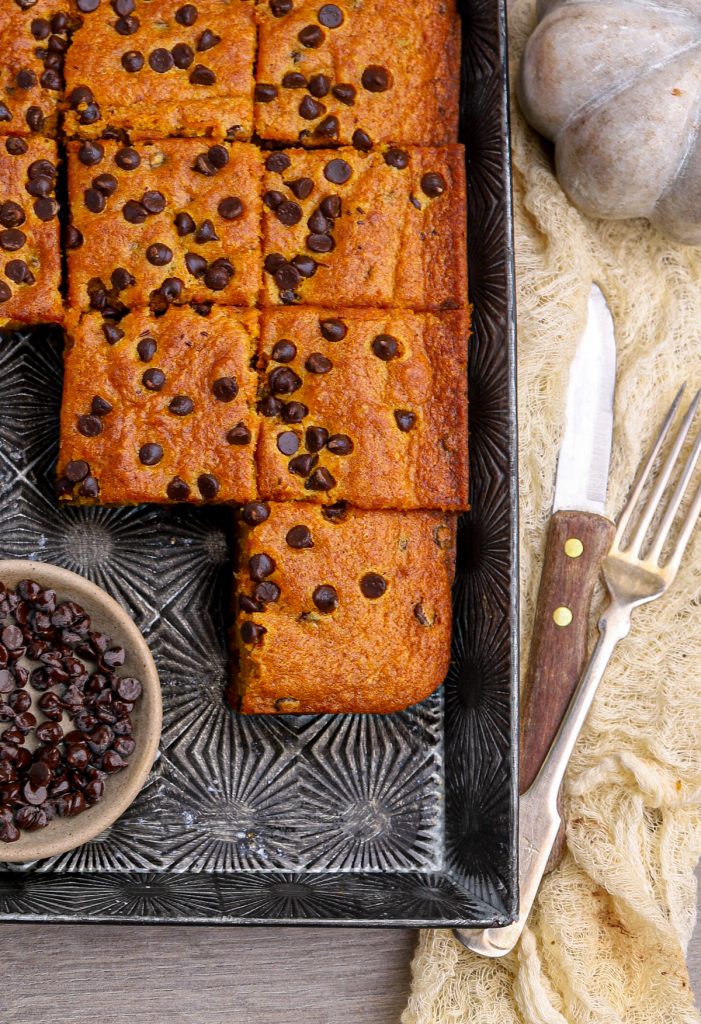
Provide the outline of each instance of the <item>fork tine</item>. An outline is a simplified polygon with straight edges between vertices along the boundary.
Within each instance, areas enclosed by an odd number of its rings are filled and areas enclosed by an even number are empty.
[[[701,452],[701,429],[695,440],[693,448],[688,457],[682,473],[659,526],[648,557],[651,561],[659,561],[660,556],[679,508],[683,499]],[[701,389],[697,394],[696,399],[697,406],[701,393]]]
[[[701,513],[701,484],[699,484],[696,494],[684,520],[673,552],[665,569],[672,580],[678,569],[685,550]]]
[[[620,549],[622,539],[629,523],[634,510],[665,440],[675,416],[686,385],[682,384],[666,416],[652,450],[646,462],[641,470],[625,505],[619,517],[615,539],[612,547]]]

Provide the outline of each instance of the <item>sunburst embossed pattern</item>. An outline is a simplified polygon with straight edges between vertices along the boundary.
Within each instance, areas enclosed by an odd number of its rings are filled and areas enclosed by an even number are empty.
[[[509,921],[515,909],[515,785],[516,572],[514,344],[503,11],[498,0],[465,0],[463,134],[468,152],[471,298],[475,313],[470,353],[472,510],[459,523],[452,664],[444,688],[416,707],[391,716],[243,717],[231,713],[222,696],[229,670],[225,636],[234,549],[230,508],[57,508],[52,492],[60,401],[62,340],[56,332],[40,330],[0,338],[0,557],[24,557],[55,562],[91,578],[127,607],[146,636],[159,668],[165,709],[161,754],[142,793],[121,819],[95,841],[52,860],[0,869],[0,919],[412,924],[476,926]]]

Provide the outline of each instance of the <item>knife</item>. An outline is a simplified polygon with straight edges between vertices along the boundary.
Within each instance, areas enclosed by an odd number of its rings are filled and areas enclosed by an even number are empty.
[[[522,796],[530,787],[552,743],[585,666],[591,601],[603,558],[611,547],[616,527],[606,515],[606,500],[613,427],[613,411],[616,365],[615,333],[612,316],[600,288],[594,283],[589,296],[587,322],[570,368],[566,405],[565,428],[558,458],[552,516],[549,520],[542,571],[521,706],[520,772],[519,791]],[[466,947],[485,956],[501,956],[510,951],[520,935],[522,923],[502,929],[455,929],[455,934]],[[564,830],[561,826],[551,851],[546,871],[557,865],[564,847]]]
[[[570,368],[566,405],[565,427],[558,459],[552,515],[549,522],[542,571],[521,706],[520,767],[519,793],[523,794],[530,787],[553,740],[584,667],[586,658],[591,600],[603,558],[612,544],[616,528],[605,512],[612,438],[616,359],[613,318],[600,288],[594,283],[589,296],[587,322]],[[548,871],[558,863],[564,848],[564,825],[550,855]]]

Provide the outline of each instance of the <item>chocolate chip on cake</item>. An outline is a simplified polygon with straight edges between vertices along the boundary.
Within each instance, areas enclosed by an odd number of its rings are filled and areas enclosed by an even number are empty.
[[[300,442],[297,434],[292,431],[285,431],[277,435],[277,446],[279,451],[286,456],[292,456],[298,451]]]
[[[276,570],[276,564],[273,558],[265,553],[259,553],[250,557],[248,565],[251,578],[255,581],[260,581],[271,575]]]
[[[343,184],[349,180],[352,174],[352,170],[349,164],[341,158],[335,158],[327,163],[324,169],[324,177],[333,184]]]
[[[143,373],[142,378],[143,385],[150,391],[159,391],[164,387],[166,380],[166,375],[161,369],[155,368],[150,368]]]
[[[334,587],[327,585],[321,585],[313,591],[312,598],[318,610],[324,614],[330,614],[336,610],[339,602],[337,592]]]
[[[147,443],[139,448],[139,458],[142,463],[147,466],[153,466],[158,464],[163,457],[163,448],[158,443]]]
[[[310,490],[325,492],[336,486],[336,480],[326,467],[321,466],[316,468],[305,482],[305,487]]]
[[[381,334],[376,336],[372,343],[372,349],[375,356],[384,361],[389,361],[397,357],[399,353],[399,344],[396,338],[390,335],[385,334]]]
[[[251,432],[243,422],[240,422],[226,433],[226,439],[229,444],[241,446],[249,444],[252,438]]]
[[[319,321],[319,325],[322,336],[329,341],[335,342],[343,340],[347,334],[347,326],[341,319],[335,318],[324,319]]]
[[[239,389],[236,377],[226,376],[215,380],[212,386],[212,392],[217,400],[223,402],[230,402],[234,400],[238,393]]]
[[[183,480],[177,476],[171,480],[167,486],[166,492],[169,499],[173,501],[180,502],[186,501],[191,493],[189,485]]]
[[[384,92],[390,88],[392,83],[391,75],[385,67],[380,65],[370,65],[362,72],[361,81],[364,89],[371,92],[376,93]]]
[[[330,452],[338,456],[345,456],[351,454],[354,448],[353,442],[348,435],[342,434],[333,434],[328,440],[327,447]]]
[[[340,83],[332,86],[332,93],[336,99],[348,106],[352,106],[354,104],[357,92],[356,88],[352,84],[346,83]]]
[[[360,581],[360,589],[362,593],[366,598],[374,600],[383,596],[387,588],[386,580],[379,574],[371,572],[364,575]]]
[[[318,461],[318,456],[310,454],[301,454],[293,457],[288,464],[288,469],[290,473],[300,476],[305,477],[310,473]]]
[[[268,171],[281,174],[290,167],[291,161],[288,155],[282,152],[272,152],[266,159],[265,166]]]
[[[260,501],[252,501],[245,504],[241,510],[241,518],[249,525],[254,526],[263,522],[269,518],[270,514],[269,506],[265,503]]]
[[[324,32],[316,25],[308,25],[299,32],[297,38],[302,45],[308,48],[318,48],[323,42],[325,38]]]
[[[194,409],[194,402],[190,397],[183,395],[177,395],[172,398],[168,406],[168,410],[174,415],[182,417],[191,414]]]
[[[307,526],[301,524],[293,527],[286,533],[286,543],[291,547],[295,549],[308,549],[313,547],[314,543],[312,537],[311,532]]]
[[[357,129],[353,133],[352,142],[353,147],[362,152],[368,152],[372,149],[373,143],[371,137],[363,129]]]
[[[309,452],[320,452],[325,446],[329,437],[329,433],[325,428],[318,426],[308,426],[305,432],[305,443]]]
[[[321,353],[312,353],[305,362],[305,368],[310,372],[316,374],[324,374],[329,372],[333,367],[332,361],[327,357]]]
[[[415,424],[417,418],[415,413],[407,410],[395,410],[394,413],[395,420],[400,431],[405,432],[409,432]]]
[[[438,172],[430,172],[423,175],[421,179],[421,187],[423,192],[430,198],[434,198],[439,196],[447,189],[447,184],[444,176]]]
[[[281,363],[288,363],[294,360],[297,353],[297,349],[293,342],[286,339],[280,339],[273,347],[271,354],[272,360]]]
[[[259,83],[255,84],[254,97],[257,102],[266,103],[273,102],[277,96],[277,88],[274,84]]]
[[[198,478],[197,485],[201,495],[205,500],[213,500],[219,492],[220,486],[219,481],[215,475],[211,474],[201,474]]]

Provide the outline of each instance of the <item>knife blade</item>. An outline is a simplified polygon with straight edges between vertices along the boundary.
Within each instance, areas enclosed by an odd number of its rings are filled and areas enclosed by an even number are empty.
[[[579,342],[570,369],[566,403],[565,427],[558,459],[553,507],[549,524],[521,708],[520,793],[524,794],[535,778],[556,733],[585,664],[591,601],[602,561],[614,538],[615,527],[605,514],[612,439],[616,360],[615,336],[612,316],[600,288],[594,283],[589,296],[586,327]],[[547,868],[555,867],[564,849],[564,831],[562,827]]]

